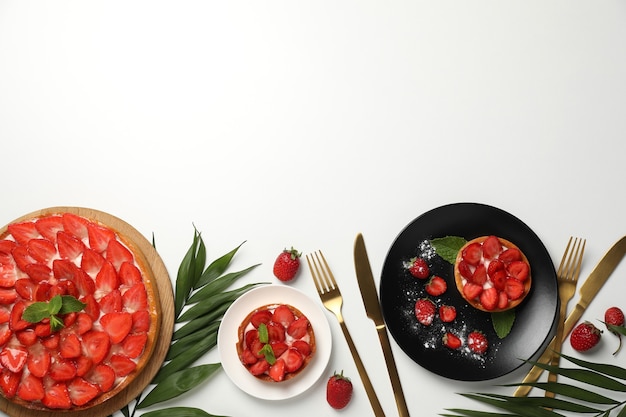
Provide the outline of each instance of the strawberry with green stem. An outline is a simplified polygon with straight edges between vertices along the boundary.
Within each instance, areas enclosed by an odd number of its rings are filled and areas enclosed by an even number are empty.
[[[286,282],[293,280],[297,274],[300,266],[300,259],[301,253],[292,247],[289,249],[284,249],[277,257],[273,266],[273,272],[276,278],[277,278],[281,281]]]
[[[625,319],[623,311],[618,307],[609,307],[605,312],[604,321],[609,331],[617,336],[619,340],[619,344],[617,349],[612,355],[616,355],[619,351],[621,349],[622,343],[620,328],[624,328]]]

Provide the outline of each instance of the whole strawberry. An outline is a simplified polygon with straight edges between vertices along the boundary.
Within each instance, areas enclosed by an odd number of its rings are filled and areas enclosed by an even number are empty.
[[[301,253],[292,247],[291,250],[285,249],[279,254],[274,263],[273,270],[274,275],[281,281],[285,282],[290,281],[295,278],[300,266],[300,259]]]
[[[487,337],[480,331],[477,330],[470,332],[468,336],[467,341],[468,346],[472,352],[479,354],[483,354],[487,351],[489,344]]]
[[[596,346],[600,340],[602,331],[586,320],[585,322],[578,324],[573,330],[570,336],[570,343],[573,349],[580,352],[586,351]]]
[[[350,379],[344,376],[343,371],[339,374],[336,373],[330,377],[327,383],[327,401],[330,406],[335,409],[341,409],[347,406],[351,399],[353,391],[353,387]]]
[[[606,310],[605,314],[604,321],[609,331],[617,336],[619,340],[619,344],[617,350],[612,354],[615,355],[618,353],[621,348],[622,344],[621,334],[611,328],[611,326],[624,327],[625,319],[623,311],[618,307],[611,307]]]
[[[422,258],[417,257],[411,259],[408,267],[410,274],[416,278],[421,279],[427,279],[430,275],[430,270],[428,265],[426,261]]]

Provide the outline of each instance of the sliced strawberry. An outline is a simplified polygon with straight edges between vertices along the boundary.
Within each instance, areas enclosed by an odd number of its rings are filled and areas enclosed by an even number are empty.
[[[264,373],[269,370],[270,365],[269,364],[266,359],[262,359],[257,362],[248,368],[250,373],[255,376],[260,375]]]
[[[48,376],[57,382],[68,381],[72,379],[76,376],[76,368],[73,362],[59,358],[53,358],[49,371]]]
[[[49,283],[44,281],[38,283],[36,288],[35,297],[35,301],[46,301],[50,300],[51,296],[51,291],[52,287]]]
[[[510,278],[506,280],[505,291],[507,295],[510,300],[516,300],[523,296],[525,290],[524,288],[524,284],[520,281],[514,278]]]
[[[137,334],[130,334],[123,340],[122,345],[122,349],[124,354],[130,358],[135,358],[139,357],[144,350],[147,343],[148,338],[146,333],[139,333]]]
[[[11,347],[13,346],[5,346],[0,352],[0,364],[12,372],[21,372],[25,365],[27,360],[28,354],[27,350],[23,347],[19,346]]]
[[[76,285],[73,281],[65,280],[61,281],[57,283],[58,292],[62,295],[70,295],[73,297],[78,299],[81,295]]]
[[[486,311],[490,311],[494,310],[497,306],[498,302],[498,291],[495,287],[491,287],[486,289],[481,293],[479,298],[480,302]]]
[[[125,291],[122,297],[122,303],[124,308],[129,312],[133,312],[141,310],[144,310],[148,308],[148,298],[145,286],[142,281],[133,285]]]
[[[46,239],[54,243],[56,242],[56,237],[58,232],[63,230],[63,224],[61,216],[53,215],[37,219],[35,222],[35,227],[40,234]]]
[[[517,248],[508,248],[503,251],[499,256],[499,260],[503,261],[505,263],[510,263],[516,261],[518,261],[522,259],[521,251]]]
[[[55,334],[50,334],[49,336],[42,339],[42,343],[45,347],[51,351],[58,349],[60,338],[58,333],[53,333]]]
[[[429,280],[425,286],[426,292],[432,296],[439,296],[443,294],[447,289],[447,284],[445,280],[439,276],[433,275]]]
[[[102,331],[93,330],[84,334],[82,338],[84,352],[86,356],[92,360],[94,364],[98,364],[104,360],[108,356],[110,348],[110,340],[107,333]]]
[[[122,296],[119,290],[116,289],[102,297],[98,303],[102,314],[114,312],[121,312],[123,304],[122,300]]]
[[[35,334],[40,338],[44,338],[50,336],[52,332],[51,327],[49,321],[43,321],[41,322],[36,324],[34,330],[35,330]]]
[[[133,360],[126,356],[121,354],[113,354],[110,359],[110,365],[118,377],[122,376],[126,376],[135,370],[137,365]]]
[[[7,254],[11,254],[13,250],[16,246],[17,245],[15,241],[6,239],[2,239],[1,241],[0,239],[0,252],[2,252]]]
[[[470,267],[468,263],[463,260],[461,260],[458,264],[459,274],[460,272],[461,276],[467,279],[471,279],[473,272],[472,268]]]
[[[462,259],[470,265],[475,266],[479,264],[483,256],[482,251],[482,247],[480,243],[476,242],[469,245],[463,250],[462,255]]]
[[[95,278],[105,262],[104,257],[100,254],[89,248],[86,248],[81,259],[81,269],[87,273],[91,278]]]
[[[75,360],[76,368],[76,376],[79,377],[84,377],[93,367],[93,361],[89,358],[85,356],[81,356]]]
[[[109,293],[113,290],[118,289],[119,283],[116,270],[110,262],[105,262],[99,272],[96,276],[95,280],[96,286],[96,290],[103,294]]]
[[[35,222],[27,221],[26,222],[16,223],[11,224],[7,226],[7,230],[13,237],[18,244],[26,246],[31,239],[35,239],[41,237],[35,226]]]
[[[93,250],[99,253],[103,253],[107,248],[110,241],[116,239],[115,233],[110,229],[106,227],[101,226],[90,221],[87,225],[89,247]]]
[[[28,242],[27,247],[28,252],[30,256],[38,262],[43,264],[47,264],[53,260],[57,255],[57,250],[54,244],[50,240],[44,239],[33,239]]]
[[[118,275],[122,285],[131,286],[138,283],[142,283],[143,279],[140,271],[137,266],[133,263],[129,262],[123,262],[120,266]]]
[[[22,330],[15,333],[16,336],[19,341],[23,346],[27,347],[31,346],[38,340],[38,336],[35,332],[35,330],[31,328],[27,328],[27,329]]]
[[[149,330],[151,321],[150,313],[146,310],[140,310],[132,313],[132,318],[133,324],[132,331],[136,333],[142,332],[146,332]]]
[[[247,348],[243,350],[241,354],[241,358],[242,362],[246,365],[251,365],[255,363],[260,359],[254,354],[253,354],[249,348]]]
[[[93,325],[93,320],[90,315],[84,312],[78,312],[76,320],[76,334],[81,335],[92,329]]]
[[[8,342],[11,338],[13,336],[13,332],[10,327],[9,323],[4,323],[0,324],[0,346],[2,346]]]
[[[245,344],[245,346],[250,346],[254,343],[253,342],[259,338],[257,329],[251,329],[246,332],[244,336]]]
[[[456,335],[450,332],[448,332],[444,335],[443,340],[443,345],[451,349],[455,350],[461,347],[462,346],[462,342],[460,338]]]
[[[506,283],[507,278],[507,274],[505,270],[499,270],[495,272],[491,278],[494,287],[499,291],[500,291],[504,290]]]
[[[279,382],[283,381],[285,376],[286,368],[285,370],[286,366],[285,363],[283,359],[278,359],[274,364],[269,367],[268,374],[274,381]]]
[[[527,263],[523,261],[515,261],[508,264],[507,271],[511,277],[523,282],[528,278],[530,269]]]
[[[32,402],[41,400],[44,396],[44,389],[42,381],[40,378],[38,378],[31,374],[26,374],[22,379],[19,385],[17,392],[17,396],[21,399],[28,402]]]
[[[24,270],[31,279],[36,282],[47,281],[51,279],[53,275],[52,274],[52,270],[47,266],[43,264],[37,263],[33,263],[25,266]]]
[[[32,324],[22,319],[23,313],[27,306],[25,301],[19,301],[15,303],[11,312],[10,325],[11,329],[15,332],[25,329]]]
[[[295,315],[288,306],[284,305],[280,305],[274,310],[272,318],[272,322],[280,323],[283,327],[287,328],[295,319]]]
[[[2,305],[0,305],[0,324],[4,323],[8,323],[10,319],[10,306]]]
[[[252,325],[256,328],[258,328],[261,323],[268,324],[272,319],[272,314],[269,310],[263,309],[265,310],[260,310],[256,312],[251,316],[250,320]]]
[[[36,262],[30,255],[26,246],[17,245],[19,246],[15,246],[11,253],[15,262],[17,266],[20,270],[25,271],[26,266]]]
[[[502,260],[498,259],[493,259],[495,260],[490,261],[487,268],[487,274],[490,278],[491,277],[498,271],[504,270],[505,268],[505,264]]]
[[[286,340],[285,329],[282,324],[281,324],[274,322],[270,322],[267,326],[269,341],[282,341]]]
[[[15,290],[19,296],[26,300],[31,301],[35,301],[36,284],[27,278],[20,278],[15,283]]]
[[[72,403],[76,406],[82,406],[88,403],[95,398],[100,394],[100,388],[95,384],[89,382],[82,378],[77,377],[68,384],[69,395]]]
[[[65,232],[59,232],[57,235],[57,243],[59,256],[63,259],[67,259],[71,261],[75,261],[83,253],[86,248],[83,242],[73,235]]]
[[[6,369],[2,369],[0,373],[0,388],[6,398],[13,398],[16,394],[21,377],[21,373],[14,373]]]
[[[10,305],[16,301],[18,295],[15,289],[11,288],[0,288],[0,304],[9,305]]]
[[[49,369],[51,362],[51,358],[50,354],[46,348],[41,344],[37,343],[30,347],[28,357],[27,363],[27,367],[31,374],[37,377],[42,378],[48,374]]]
[[[480,285],[475,284],[471,282],[468,282],[463,288],[463,293],[466,298],[470,300],[474,300],[478,298],[482,292],[484,288]]]
[[[499,239],[495,236],[491,235],[485,239],[482,245],[483,255],[485,259],[489,260],[497,258],[500,253],[501,253],[503,249]]]
[[[80,269],[79,268],[77,273],[75,276],[73,281],[79,294],[83,296],[91,295],[95,293],[95,281],[85,272]]]
[[[13,259],[12,255],[10,253],[0,252],[0,287],[10,288],[14,286],[17,279],[17,266]]]
[[[89,294],[79,299],[80,301],[86,305],[83,311],[89,315],[93,321],[97,320],[100,316],[100,307],[94,296]]]
[[[454,306],[450,305],[443,305],[439,307],[439,314],[440,318],[443,322],[447,323],[451,322],[455,320],[457,314],[456,309]]]
[[[132,317],[130,313],[124,312],[112,312],[104,315],[100,318],[100,324],[104,330],[108,333],[112,344],[117,344],[124,340],[129,333],[132,327]]]
[[[299,318],[291,323],[287,329],[287,334],[289,334],[292,338],[296,339],[300,339],[304,337],[308,332],[309,324],[309,320],[304,316],[300,316]]]
[[[133,262],[134,258],[132,254],[129,249],[125,247],[122,243],[117,240],[111,240],[107,248],[105,258],[112,263],[116,271],[118,271],[122,263],[127,262]]]
[[[80,356],[82,352],[81,341],[75,333],[69,333],[61,335],[59,352],[62,357],[67,359],[72,358],[76,358]]]
[[[262,350],[264,345],[259,339],[255,339],[250,346],[250,349],[252,353],[260,359],[264,358],[265,356]]]
[[[92,371],[87,374],[85,378],[88,381],[98,386],[101,392],[108,392],[114,385],[116,376],[114,371],[109,365],[100,364],[93,368]]]
[[[311,353],[311,348],[310,344],[303,340],[296,340],[292,343],[292,347],[298,350],[302,355],[306,357],[307,356]]]
[[[62,383],[57,383],[46,388],[44,396],[42,400],[43,405],[50,409],[67,409],[71,408],[72,404],[70,398],[69,392],[66,384]]]
[[[269,343],[271,347],[275,357],[277,358],[281,356],[284,352],[286,352],[289,347],[286,342],[280,341],[273,341]]]
[[[426,298],[422,298],[417,300],[415,306],[415,314],[418,321],[420,323],[423,325],[428,326],[432,324],[436,311],[435,304],[431,300]]]
[[[498,303],[497,308],[500,309],[505,309],[509,306],[509,301],[508,296],[505,291],[499,291],[498,296]]]
[[[302,367],[304,360],[303,356],[298,350],[294,348],[290,348],[283,356],[285,363],[285,370],[290,373],[298,370]]]
[[[81,240],[87,238],[88,238],[87,223],[89,222],[84,218],[79,216],[71,213],[63,213],[62,218],[63,225],[65,232],[70,234]]]
[[[487,280],[487,272],[485,267],[484,264],[479,264],[475,269],[473,274],[472,275],[471,282],[478,285],[483,286]]]

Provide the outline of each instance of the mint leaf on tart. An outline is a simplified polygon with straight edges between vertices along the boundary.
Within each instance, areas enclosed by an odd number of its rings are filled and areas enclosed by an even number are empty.
[[[456,236],[447,236],[440,238],[435,238],[430,240],[430,245],[434,248],[436,253],[442,258],[451,264],[455,263],[458,252],[467,242],[464,238]]]
[[[86,305],[74,297],[67,295],[56,295],[48,301],[34,302],[25,309],[22,315],[23,320],[32,323],[38,323],[45,319],[49,319],[52,332],[61,330],[64,326],[63,320],[60,316],[74,312],[78,312],[84,309]]]

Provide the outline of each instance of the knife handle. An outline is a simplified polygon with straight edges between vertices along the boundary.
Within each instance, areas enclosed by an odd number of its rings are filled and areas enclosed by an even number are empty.
[[[368,375],[359,355],[357,350],[342,316],[338,313],[337,317],[346,340],[354,360],[361,379],[364,385],[367,395],[376,417],[384,417],[385,415]]]
[[[409,412],[402,389],[401,383],[391,348],[385,325],[376,327],[384,355],[385,361],[388,366],[388,370],[393,390],[396,403],[400,417],[409,417]]]

